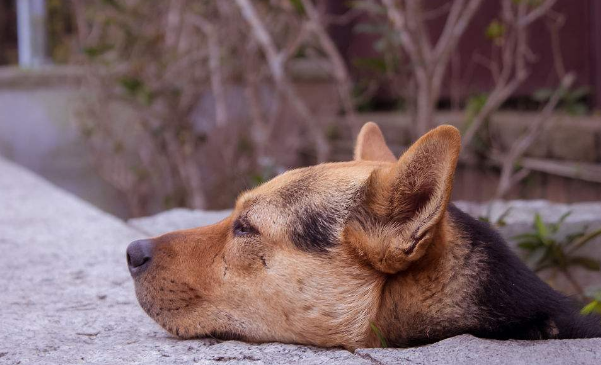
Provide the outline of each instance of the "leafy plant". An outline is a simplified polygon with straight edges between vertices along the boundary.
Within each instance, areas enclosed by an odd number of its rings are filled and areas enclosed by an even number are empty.
[[[584,296],[584,291],[577,281],[573,277],[570,271],[571,268],[578,266],[587,270],[596,271],[600,271],[600,264],[598,260],[588,257],[579,254],[579,250],[589,243],[595,238],[601,235],[601,228],[595,230],[591,232],[587,232],[587,227],[573,234],[568,235],[562,238],[559,232],[562,225],[571,212],[566,212],[556,223],[545,224],[538,212],[535,216],[533,225],[534,231],[513,237],[517,242],[518,247],[525,252],[525,261],[536,273],[546,270],[552,270],[556,273],[561,273],[572,285],[581,296]]]

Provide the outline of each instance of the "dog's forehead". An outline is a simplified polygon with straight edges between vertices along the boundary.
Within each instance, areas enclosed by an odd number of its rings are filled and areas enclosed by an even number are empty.
[[[252,190],[245,193],[239,198],[237,206],[243,208],[262,201],[277,205],[290,206],[299,203],[306,203],[308,199],[314,203],[324,199],[333,198],[337,195],[343,195],[359,188],[375,168],[385,165],[385,163],[356,161],[350,162],[329,163],[291,170],[280,175]]]
[[[287,237],[296,247],[306,251],[324,251],[336,244],[351,207],[355,204],[361,188],[374,169],[382,164],[355,162],[353,163],[330,163],[290,171],[241,196],[237,205],[240,214],[245,214],[260,225],[265,224],[261,229],[279,237]]]

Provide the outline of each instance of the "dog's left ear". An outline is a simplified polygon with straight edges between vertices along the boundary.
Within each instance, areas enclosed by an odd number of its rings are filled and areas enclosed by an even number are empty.
[[[460,132],[454,127],[444,125],[431,131],[422,137],[404,153],[397,163],[390,167],[375,170],[367,181],[364,190],[363,200],[351,217],[345,231],[346,241],[377,270],[391,274],[404,269],[411,263],[422,257],[437,236],[439,224],[445,213],[451,194],[454,173],[460,151]]]
[[[387,145],[383,135],[378,125],[372,122],[368,122],[363,126],[358,135],[354,151],[354,160],[380,161],[395,162],[396,158]]]

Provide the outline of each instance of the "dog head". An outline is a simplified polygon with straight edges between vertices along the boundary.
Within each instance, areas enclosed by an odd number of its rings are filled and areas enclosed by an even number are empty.
[[[379,320],[388,303],[386,296],[389,283],[401,274],[423,267],[433,249],[444,234],[442,226],[451,191],[453,176],[460,148],[460,134],[454,127],[442,126],[421,137],[398,161],[388,148],[378,127],[368,122],[361,131],[356,144],[354,161],[324,164],[289,171],[240,196],[231,215],[219,223],[205,227],[175,232],[151,239],[133,242],[128,248],[128,263],[134,279],[138,300],[146,312],[169,332],[184,338],[207,336],[261,342],[275,341],[326,346],[343,346],[348,348],[379,345],[369,325]]]

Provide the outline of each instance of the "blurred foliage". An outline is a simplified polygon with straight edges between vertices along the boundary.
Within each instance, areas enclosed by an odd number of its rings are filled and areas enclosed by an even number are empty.
[[[486,216],[479,216],[478,218],[480,221],[488,223],[498,228],[503,227],[507,225],[506,219],[511,211],[512,211],[512,207],[508,207],[500,216],[493,220],[492,215],[491,209],[492,205],[490,205],[488,209],[487,214]]]
[[[559,273],[565,277],[577,291],[581,297],[585,297],[585,292],[577,281],[573,277],[570,270],[574,267],[579,267],[591,271],[600,271],[600,261],[581,254],[580,250],[601,235],[601,227],[589,232],[588,227],[584,227],[579,231],[566,235],[561,231],[561,227],[571,212],[567,212],[559,218],[557,222],[546,224],[538,213],[534,216],[533,231],[515,236],[511,239],[516,241],[517,245],[524,253],[524,259],[531,269],[537,273],[548,270],[552,272],[552,277]]]
[[[483,93],[479,93],[468,97],[464,110],[465,119],[463,124],[461,127],[462,133],[469,129],[475,118],[486,104],[490,95]],[[491,148],[490,133],[489,134],[490,127],[490,118],[486,118],[476,134],[472,142],[472,148],[475,155],[485,159]]]
[[[78,115],[82,131],[94,153],[97,167],[103,177],[126,195],[133,215],[140,215],[177,206],[197,208],[228,208],[240,191],[264,182],[288,167],[314,162],[315,156],[306,126],[287,107],[286,93],[277,89],[268,64],[247,22],[234,2],[178,0],[155,2],[136,0],[104,0],[96,2],[75,3],[77,24],[84,24],[81,31],[81,63],[87,67],[86,83],[93,92],[80,103]],[[277,48],[290,50],[290,59],[320,57],[324,54],[312,37],[299,38],[306,20],[302,2],[295,0],[252,2],[253,6]],[[217,95],[219,85],[222,91]]]
[[[74,21],[71,8],[68,0],[46,0],[47,14],[47,22],[46,26],[48,34],[48,48],[52,61],[57,64],[62,64],[70,62],[76,49],[76,43],[74,39],[76,35]]]
[[[586,99],[591,93],[590,88],[586,86],[582,86],[571,90],[565,90],[562,95],[559,105],[559,109],[571,115],[577,116],[589,114],[591,112]],[[546,103],[551,97],[555,93],[555,89],[546,88],[535,91],[532,97],[536,101],[540,103]]]

